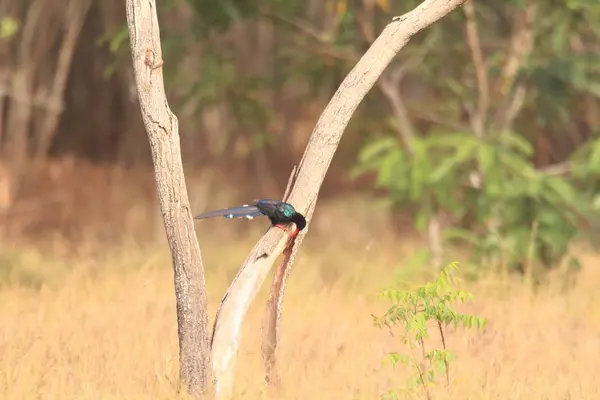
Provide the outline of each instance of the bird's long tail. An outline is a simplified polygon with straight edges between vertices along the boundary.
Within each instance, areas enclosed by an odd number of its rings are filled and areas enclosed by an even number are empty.
[[[193,219],[203,219],[222,216],[229,219],[236,218],[241,218],[252,219],[256,217],[265,215],[255,206],[253,205],[243,205],[245,206],[229,208],[206,212],[198,215]]]

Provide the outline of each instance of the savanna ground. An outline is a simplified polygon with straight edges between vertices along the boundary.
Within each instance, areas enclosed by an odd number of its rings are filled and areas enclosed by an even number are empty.
[[[167,399],[177,397],[173,385],[177,375],[177,339],[171,264],[154,198],[151,173],[77,166],[64,173],[62,166],[41,168],[44,173],[29,182],[32,195],[3,225],[3,238],[0,249],[0,398],[11,399]],[[414,254],[423,246],[415,236],[391,230],[383,207],[376,203],[365,209],[365,198],[356,197],[343,201],[320,201],[311,229],[290,278],[284,307],[283,336],[279,355],[284,388],[278,399],[374,399],[394,386],[399,386],[407,375],[404,368],[381,364],[387,351],[405,351],[398,338],[373,326],[371,314],[382,314],[387,305],[377,294],[398,276],[419,283],[432,272],[414,262]],[[469,399],[599,399],[600,385],[595,373],[600,369],[600,272],[597,267],[600,257],[582,250],[583,267],[574,284],[565,290],[564,275],[558,273],[535,292],[515,279],[508,281],[487,275],[476,281],[463,281],[463,287],[473,292],[476,300],[460,309],[490,319],[483,332],[449,331],[447,341],[458,358],[451,368],[452,383],[449,393],[442,390],[436,398]],[[206,269],[211,321],[221,296],[256,240],[267,226],[267,222],[210,220],[196,223]],[[260,354],[260,326],[269,280],[247,317],[237,370],[237,393],[244,399],[265,398]],[[204,185],[202,177],[187,177],[194,212],[235,203],[221,188]],[[338,217],[350,213],[354,216],[343,220]],[[207,202],[210,187],[215,196]]]

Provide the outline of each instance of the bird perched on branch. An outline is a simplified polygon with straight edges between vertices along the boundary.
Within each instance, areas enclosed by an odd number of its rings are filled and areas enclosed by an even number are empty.
[[[245,205],[238,207],[229,208],[206,212],[196,216],[194,219],[203,219],[221,216],[229,219],[238,218],[245,218],[250,220],[256,217],[267,216],[273,225],[285,231],[287,230],[286,225],[292,222],[296,224],[296,229],[292,236],[296,235],[306,227],[306,221],[304,216],[296,211],[291,204],[277,200],[269,199],[262,199],[251,205]]]

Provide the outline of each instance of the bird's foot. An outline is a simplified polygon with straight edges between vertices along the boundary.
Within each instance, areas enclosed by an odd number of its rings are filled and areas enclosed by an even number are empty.
[[[299,231],[300,230],[296,229],[289,235],[288,234],[288,239],[286,244],[286,248],[290,246],[294,240],[297,235],[298,235]]]
[[[298,234],[300,232],[299,229],[295,229],[289,236],[291,240],[292,239],[295,238]]]
[[[282,231],[287,231],[287,227],[285,225],[279,224],[275,224],[274,226],[278,228],[284,230]]]

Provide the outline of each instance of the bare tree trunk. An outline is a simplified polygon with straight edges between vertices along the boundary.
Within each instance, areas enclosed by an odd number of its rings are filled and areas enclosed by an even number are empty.
[[[0,38],[0,156],[2,153],[2,146],[5,129],[4,112],[5,107],[8,102],[10,94],[10,81],[12,74],[14,61],[13,52],[13,39],[18,33],[14,32],[9,36]],[[16,23],[19,12],[19,8],[15,1],[0,1],[0,23],[8,18]],[[15,31],[18,29],[15,26]]]
[[[297,172],[292,179],[292,187],[288,201],[306,216],[307,222],[310,222],[321,186],[346,126],[357,107],[390,62],[413,35],[440,19],[466,0],[426,0],[418,7],[409,13],[397,18],[387,26],[343,82],[322,114],[312,134]],[[269,229],[251,252],[223,299],[216,317],[212,343],[213,370],[217,398],[230,398],[232,394],[235,362],[241,335],[241,326],[248,309],[276,258],[287,248],[288,236],[278,229]],[[280,315],[285,280],[297,252],[308,229],[304,229],[293,243],[288,262],[283,264],[283,283],[274,286],[281,288],[273,304],[277,305],[279,311],[270,315]],[[275,340],[262,347],[274,352],[277,340],[276,334]],[[281,279],[282,275],[278,272],[275,279]],[[270,325],[276,328],[277,322]]]
[[[165,94],[162,72],[162,55],[156,6],[155,0],[127,0],[126,5],[132,56],[139,100],[143,119],[150,143],[160,206],[163,215],[164,225],[172,256],[174,272],[174,280],[177,308],[180,360],[180,378],[189,393],[197,397],[207,390],[209,384],[210,368],[210,349],[206,292],[203,266],[200,249],[195,234],[183,171],[177,118],[170,110]]]
[[[3,149],[3,155],[9,159],[14,173],[18,174],[27,155],[29,125],[32,113],[34,100],[34,76],[38,59],[32,59],[32,54],[35,44],[38,25],[44,16],[45,2],[41,0],[36,0],[28,7],[17,53],[16,62],[12,71],[12,76],[9,80],[8,94],[11,99],[7,113],[5,137],[5,145]]]
[[[45,158],[55,136],[56,131],[63,108],[64,93],[71,65],[72,58],[77,44],[77,40],[91,4],[91,0],[71,0],[68,5],[67,12],[65,17],[66,31],[64,35],[58,55],[57,63],[52,84],[50,90],[48,98],[48,105],[45,116],[38,134],[35,155],[39,158]]]

